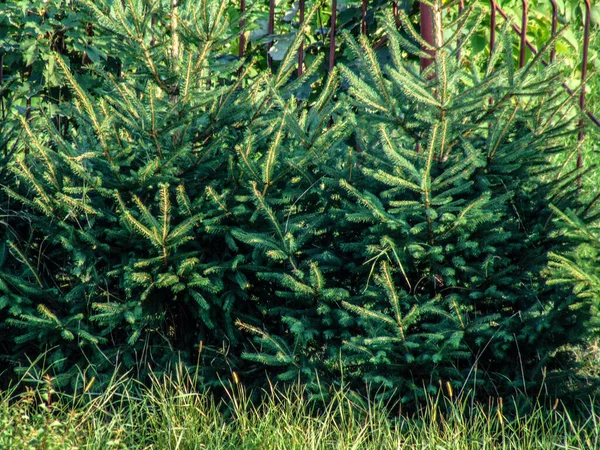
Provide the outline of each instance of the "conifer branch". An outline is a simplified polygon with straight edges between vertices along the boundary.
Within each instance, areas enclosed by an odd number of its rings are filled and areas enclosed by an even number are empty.
[[[25,263],[31,273],[34,277],[36,281],[40,288],[44,288],[42,282],[37,272],[30,262],[26,255],[19,249],[15,243],[9,240],[7,242],[9,246],[21,259],[23,263]]]

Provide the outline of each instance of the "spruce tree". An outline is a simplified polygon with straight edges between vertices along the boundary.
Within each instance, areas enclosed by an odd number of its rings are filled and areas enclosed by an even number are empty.
[[[331,115],[342,106],[331,102],[338,86],[336,77],[314,81],[324,59],[320,57],[306,67],[302,77],[296,77],[296,52],[304,37],[299,32],[273,73],[252,74],[253,62],[232,58],[228,53],[235,38],[226,15],[226,4],[207,1],[177,6],[140,0],[128,2],[89,2],[85,4],[96,33],[119,58],[117,66],[97,64],[90,69],[97,79],[92,90],[78,81],[67,59],[55,53],[53,58],[74,100],[60,105],[69,127],[58,128],[44,108],[20,122],[22,138],[15,142],[19,153],[7,166],[13,176],[3,191],[11,205],[11,222],[5,230],[8,241],[1,249],[0,280],[3,342],[7,343],[1,355],[14,368],[24,368],[46,349],[45,364],[52,364],[57,385],[74,382],[76,373],[88,367],[102,384],[116,367],[134,368],[134,375],[142,378],[149,369],[159,373],[179,360],[192,365],[201,352],[201,374],[206,385],[217,384],[240,368],[239,356],[248,346],[248,337],[235,323],[260,326],[275,285],[264,272],[283,272],[294,267],[304,245],[318,228],[304,220],[318,221],[321,211],[302,210],[302,220],[292,216],[300,198],[319,205],[312,192],[320,179],[314,169],[345,135],[346,123],[329,126]],[[294,94],[313,82],[323,87],[309,105],[297,101]]]
[[[577,200],[577,170],[560,170],[551,158],[564,155],[575,128],[571,99],[556,87],[561,73],[555,64],[543,69],[538,62],[551,50],[552,41],[521,69],[514,67],[511,39],[505,28],[483,69],[456,59],[472,30],[466,27],[481,12],[474,3],[455,21],[436,29],[437,43],[425,43],[404,15],[400,32],[391,16],[386,18],[387,45],[375,51],[366,40],[345,36],[347,63],[322,77],[323,58],[315,57],[298,78],[295,55],[304,38],[301,29],[272,71],[254,72],[252,51],[244,62],[230,53],[234,39],[224,4],[207,0],[177,4],[137,0],[84,2],[96,34],[119,60],[89,66],[95,83],[87,84],[76,77],[68,59],[57,53],[51,56],[73,101],[59,105],[68,126],[59,126],[44,106],[27,117],[14,115],[19,125],[2,192],[8,215],[0,248],[0,333],[3,359],[13,368],[24,367],[44,350],[60,385],[72,382],[76,373],[87,365],[103,383],[115,366],[134,369],[135,376],[166,369],[180,359],[193,365],[200,353],[200,372],[206,385],[219,385],[234,372],[247,384],[300,379],[313,397],[326,396],[330,384],[348,384],[359,391],[367,384],[408,404],[448,382],[457,393],[471,391],[483,395],[538,394],[542,382],[551,395],[560,394],[572,366],[560,349],[583,340],[593,304],[569,275],[554,279],[557,269],[569,272],[567,257],[577,244],[564,229],[564,220],[593,222],[596,209],[582,207]],[[435,54],[434,63],[420,73],[414,58]],[[437,15],[444,9],[439,1],[432,3]]]
[[[393,18],[387,17],[387,53],[376,53],[364,37],[358,42],[348,35],[345,41],[356,62],[340,68],[349,91],[341,98],[349,106],[332,123],[350,120],[354,131],[344,158],[320,167],[322,189],[319,193],[328,220],[322,219],[317,238],[304,249],[307,259],[282,274],[261,276],[279,284],[279,302],[267,311],[275,322],[262,328],[245,327],[257,336],[258,351],[245,357],[279,367],[281,380],[299,376],[317,396],[323,391],[318,382],[350,383],[354,386],[383,387],[382,396],[398,396],[405,402],[421,399],[447,382],[459,393],[472,392],[486,396],[539,393],[542,385],[551,396],[566,392],[565,380],[573,366],[559,350],[585,338],[590,302],[582,302],[561,286],[549,284],[548,253],[563,253],[574,247],[553,219],[551,202],[578,209],[576,178],[581,171],[562,172],[551,163],[554,155],[568,153],[567,145],[575,130],[571,99],[559,89],[560,67],[539,65],[560,34],[519,70],[514,66],[511,37],[505,27],[483,70],[457,61],[457,55],[471,30],[464,26],[481,11],[473,4],[451,27],[452,34],[437,28],[437,36],[452,36],[433,45],[423,41],[406,17],[402,17],[402,30],[397,32]],[[435,53],[434,63],[421,73],[415,63],[405,55],[428,56],[422,48]],[[291,217],[305,209],[300,198]],[[435,13],[442,14],[441,2],[435,2]]]
[[[407,38],[388,27],[392,65],[381,66],[367,46],[348,41],[366,74],[362,79],[345,69],[355,107],[364,111],[356,114],[357,130],[377,130],[376,136],[359,136],[365,148],[361,169],[364,178],[341,184],[355,202],[347,216],[347,221],[368,224],[362,239],[345,243],[355,257],[370,261],[375,282],[346,307],[358,315],[363,332],[346,344],[364,380],[381,380],[388,388],[398,388],[406,397],[448,381],[458,389],[485,390],[486,394],[537,391],[543,383],[559,391],[562,363],[555,353],[565,344],[580,341],[586,315],[575,311],[584,305],[563,289],[548,286],[543,273],[550,251],[563,252],[572,244],[558,234],[552,219],[551,201],[575,208],[578,203],[574,172],[563,176],[551,164],[552,155],[568,151],[565,145],[574,129],[567,96],[556,88],[560,73],[558,67],[539,69],[539,62],[552,47],[552,41],[521,70],[513,67],[512,46],[507,29],[493,50],[482,74],[474,66],[467,70],[456,62],[458,46],[451,40],[435,44],[435,62],[420,75],[404,64],[401,51],[415,48]],[[410,31],[410,22],[403,21],[404,28]]]
[[[237,75],[241,62],[227,58],[223,51],[233,39],[225,15],[225,4],[205,1],[175,7],[141,0],[126,2],[86,2],[88,14],[120,60],[118,72],[100,63],[91,69],[99,81],[93,91],[79,82],[63,55],[53,54],[54,61],[74,100],[61,105],[69,127],[59,128],[42,107],[28,120],[22,118],[17,156],[7,165],[14,177],[4,188],[11,204],[1,276],[3,323],[2,331],[5,344],[4,356],[12,367],[27,367],[29,360],[47,349],[46,364],[53,364],[58,385],[73,379],[73,375],[90,364],[95,376],[105,375],[118,366],[136,369],[139,376],[151,366],[160,371],[179,358],[191,360],[201,340],[208,355],[224,354],[228,342],[236,342],[233,312],[236,302],[247,297],[240,258],[224,244],[223,236],[215,235],[223,216],[216,191],[231,180],[235,146],[243,141],[245,126],[255,112],[250,95],[258,96],[262,93],[239,89],[248,74]]]

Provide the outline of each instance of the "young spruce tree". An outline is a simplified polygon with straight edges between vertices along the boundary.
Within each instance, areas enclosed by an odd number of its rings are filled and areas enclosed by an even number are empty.
[[[405,16],[398,32],[391,16],[386,20],[387,52],[375,52],[364,38],[358,43],[347,35],[346,42],[356,62],[340,69],[349,89],[342,99],[348,106],[332,123],[350,120],[355,131],[347,156],[320,168],[321,210],[329,219],[320,219],[319,239],[306,243],[304,264],[290,265],[284,273],[262,275],[280,285],[279,302],[267,312],[275,321],[260,329],[247,327],[258,336],[259,351],[245,357],[281,368],[280,380],[301,376],[315,395],[323,391],[318,382],[350,383],[354,386],[383,387],[382,396],[399,396],[404,403],[419,399],[449,383],[456,393],[474,392],[485,397],[518,394],[537,395],[543,385],[549,395],[563,394],[571,385],[565,381],[573,366],[560,349],[584,339],[591,303],[560,286],[546,283],[553,274],[546,270],[549,252],[563,253],[574,246],[561,233],[550,205],[578,209],[576,171],[562,173],[550,163],[552,156],[565,151],[575,129],[571,99],[559,88],[560,68],[540,64],[560,34],[522,68],[515,68],[509,31],[504,28],[483,69],[456,60],[471,31],[464,26],[481,12],[474,3],[447,30],[436,28],[437,44],[425,43]],[[434,52],[434,61],[423,73],[409,56],[428,57]],[[305,196],[296,200],[288,218],[307,210]],[[435,14],[442,15],[441,2],[433,2]]]

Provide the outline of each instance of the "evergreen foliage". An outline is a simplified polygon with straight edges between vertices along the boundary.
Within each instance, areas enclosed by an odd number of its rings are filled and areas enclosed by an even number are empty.
[[[57,53],[52,54],[74,101],[59,104],[61,115],[69,119],[67,127],[58,127],[43,103],[27,118],[19,117],[21,135],[15,141],[16,155],[7,165],[12,177],[2,190],[8,210],[0,273],[3,357],[12,368],[22,369],[44,349],[60,384],[69,383],[80,369],[90,364],[101,383],[114,366],[135,367],[137,376],[143,376],[150,365],[160,372],[179,358],[192,363],[202,351],[207,383],[218,383],[220,373],[233,370],[246,338],[235,325],[236,319],[260,327],[264,306],[260,300],[269,295],[271,283],[257,280],[267,262],[251,256],[254,248],[264,250],[280,267],[294,266],[297,252],[314,230],[305,223],[277,215],[265,199],[275,198],[277,211],[293,209],[318,181],[313,169],[345,135],[345,122],[327,128],[331,115],[342,107],[330,101],[338,86],[335,75],[326,80],[309,109],[300,107],[293,94],[314,78],[322,57],[306,68],[303,78],[295,79],[295,53],[303,37],[299,33],[275,73],[249,77],[251,67],[241,67],[241,61],[230,59],[226,52],[233,39],[226,15],[226,4],[208,1],[176,7],[139,0],[125,3],[86,2],[87,10],[96,25],[95,31],[123,61],[117,74],[101,63],[90,68],[97,80],[92,90],[80,83],[68,59]]]
[[[597,301],[600,297],[600,273],[597,265],[600,243],[600,234],[598,228],[598,215],[589,207],[577,213],[570,209],[562,211],[553,205],[550,205],[556,215],[556,220],[563,225],[564,231],[569,240],[578,244],[576,251],[559,253],[551,252],[549,256],[548,271],[553,275],[547,282],[551,284],[562,285],[572,290],[575,295],[580,298],[581,304],[590,304],[591,308],[590,320],[586,326],[591,338],[596,338],[599,328],[600,306]],[[598,200],[594,198],[592,205]]]
[[[309,156],[299,150],[283,164],[281,142],[291,127],[306,129],[305,146],[321,153],[336,129],[324,136],[319,133],[324,112],[317,108],[299,124],[295,116],[295,102],[286,100],[293,86],[282,87],[293,69],[291,61],[283,62],[276,76],[263,75],[245,90],[246,75],[237,76],[241,63],[224,58],[222,50],[232,41],[223,3],[205,2],[177,7],[178,23],[158,20],[149,28],[151,17],[169,17],[169,11],[147,1],[87,3],[97,27],[126,63],[116,75],[100,65],[95,67],[100,86],[94,93],[77,81],[66,58],[53,55],[74,101],[60,105],[71,120],[66,131],[59,128],[42,106],[28,120],[21,118],[21,136],[16,140],[17,156],[10,161],[11,183],[4,186],[5,203],[9,207],[4,232],[2,279],[3,342],[16,342],[2,351],[10,366],[23,366],[45,348],[62,384],[87,363],[100,375],[119,362],[125,367],[137,366],[139,376],[151,364],[163,369],[181,356],[189,362],[201,342],[212,361],[224,362],[226,352],[240,340],[233,321],[240,313],[255,316],[255,298],[250,295],[246,256],[238,253],[233,226],[253,219],[255,197],[249,181],[258,182],[263,192],[278,179],[301,171]]]
[[[593,205],[583,214],[574,182],[582,171],[563,172],[550,163],[553,156],[563,154],[575,128],[571,100],[555,89],[560,75],[556,66],[537,67],[552,43],[522,69],[514,68],[510,36],[504,32],[483,71],[456,61],[468,22],[480,12],[472,5],[451,27],[452,37],[435,45],[435,62],[421,74],[414,61],[427,46],[404,15],[401,32],[387,16],[388,48],[376,54],[365,38],[345,37],[349,62],[320,79],[321,58],[316,58],[297,79],[295,54],[304,36],[298,32],[273,72],[255,72],[251,64],[229,56],[234,37],[224,2],[205,0],[173,6],[170,2],[88,0],[84,9],[95,25],[93,36],[121,57],[116,67],[101,60],[87,67],[94,83],[83,83],[69,58],[55,52],[51,55],[70,100],[50,107],[42,102],[29,116],[14,111],[2,125],[18,123],[2,193],[4,216],[0,254],[0,357],[17,371],[45,350],[59,385],[70,383],[81,368],[89,365],[100,383],[108,382],[114,366],[133,367],[138,377],[164,370],[180,359],[192,365],[199,358],[203,382],[211,386],[233,371],[249,383],[262,381],[262,372],[281,381],[302,380],[314,397],[324,397],[323,384],[375,385],[407,403],[438,390],[441,382],[486,395],[537,394],[543,381],[552,395],[561,394],[573,367],[560,350],[585,338],[594,301],[591,297],[572,294],[568,277],[554,278],[554,266],[577,245],[555,218],[558,210],[577,211],[571,220],[593,220]],[[297,101],[296,94],[311,88],[310,101]]]
[[[555,154],[568,153],[567,142],[574,129],[569,100],[556,90],[557,66],[537,70],[537,62],[551,49],[552,41],[523,69],[514,68],[510,37],[505,29],[483,72],[457,64],[458,36],[469,33],[458,24],[452,39],[435,46],[435,63],[422,73],[404,55],[425,46],[407,20],[402,21],[406,33],[397,32],[390,17],[386,31],[389,41],[390,63],[382,63],[363,37],[360,44],[347,35],[348,46],[357,63],[340,69],[348,87],[345,119],[353,122],[355,149],[343,164],[323,167],[325,211],[334,222],[323,222],[317,234],[326,237],[325,247],[321,242],[310,245],[311,258],[284,275],[261,275],[279,283],[281,301],[267,312],[277,322],[271,332],[253,329],[261,350],[245,357],[281,368],[281,380],[300,375],[317,396],[318,380],[386,387],[385,395],[399,395],[405,403],[435,392],[447,381],[459,392],[471,389],[486,396],[539,393],[542,385],[554,396],[565,392],[566,378],[575,376],[563,346],[582,342],[591,327],[589,298],[577,298],[555,283],[547,283],[554,273],[545,270],[549,254],[573,251],[575,243],[564,236],[553,219],[552,201],[564,208],[581,209],[577,200],[576,171],[564,174],[550,163]],[[469,8],[465,14],[478,14],[477,8]]]

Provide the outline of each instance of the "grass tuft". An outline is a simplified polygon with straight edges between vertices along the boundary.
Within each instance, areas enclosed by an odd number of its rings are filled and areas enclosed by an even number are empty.
[[[456,399],[451,391],[429,398],[419,411],[407,416],[396,406],[377,403],[342,389],[336,391],[325,405],[307,401],[302,386],[298,384],[281,388],[273,386],[267,391],[250,395],[237,378],[223,382],[224,394],[221,399],[210,393],[196,391],[197,378],[180,365],[171,376],[152,376],[147,387],[126,377],[113,379],[108,388],[100,392],[93,392],[93,381],[82,379],[81,390],[69,395],[54,391],[50,376],[30,377],[27,381],[36,383],[36,389],[11,389],[0,394],[0,449],[7,449],[316,449],[544,449],[600,449],[597,405],[591,400],[584,417],[571,415],[558,404],[551,408],[537,406],[521,414],[514,404],[509,418],[502,399],[491,399],[485,406],[466,396]]]

